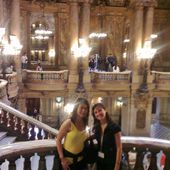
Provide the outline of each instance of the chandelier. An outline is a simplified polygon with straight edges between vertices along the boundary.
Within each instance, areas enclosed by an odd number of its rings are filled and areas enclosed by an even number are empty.
[[[40,7],[42,11],[42,14],[36,23],[32,24],[33,34],[35,34],[31,37],[34,39],[34,38],[37,39],[49,39],[49,38],[52,33],[52,32],[49,28],[49,26],[46,21],[44,11],[45,5],[46,4],[42,2],[41,4],[40,2]]]
[[[20,54],[22,47],[22,46],[19,41],[16,35],[10,35],[9,37],[9,42],[6,37],[5,39],[5,28],[1,27],[0,28],[0,54],[3,55],[16,55]]]

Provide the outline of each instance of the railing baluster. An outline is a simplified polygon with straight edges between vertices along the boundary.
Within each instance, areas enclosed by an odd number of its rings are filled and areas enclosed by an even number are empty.
[[[30,128],[29,126],[30,130],[29,133],[30,131],[30,136],[29,140],[35,140],[36,138],[35,125],[34,124],[30,124]]]
[[[39,140],[43,138],[42,135],[42,129],[40,127],[37,135],[37,137]]]
[[[0,166],[1,170],[8,170],[9,168],[9,162],[6,158],[5,160]]]
[[[22,130],[21,127],[22,129],[21,123],[21,119],[17,117],[15,127],[15,131],[17,131],[20,135]]]
[[[39,169],[39,165],[40,157],[36,152],[30,159],[31,163],[31,170],[38,170]]]
[[[0,124],[4,123],[3,122],[3,117],[4,113],[1,107],[0,109]]]

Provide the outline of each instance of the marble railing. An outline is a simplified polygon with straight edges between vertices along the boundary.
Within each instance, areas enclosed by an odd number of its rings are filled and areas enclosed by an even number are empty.
[[[0,99],[1,99],[7,95],[6,89],[7,83],[7,81],[2,79],[0,79]]]
[[[170,90],[170,72],[163,72],[153,71],[151,72],[154,76],[154,82],[156,86],[157,89],[162,90]]]
[[[7,88],[8,97],[11,98],[16,97],[18,94],[19,86],[18,85],[17,74],[18,73],[14,72],[10,74],[6,74],[5,77],[5,79],[8,81]]]
[[[23,80],[24,84],[26,84],[28,88],[32,89],[33,90],[64,90],[66,86],[68,79],[68,70],[56,71],[39,71],[27,70],[23,70]]]
[[[97,88],[98,89],[106,89],[110,90],[112,89],[113,91],[113,86],[115,90],[120,88],[127,89],[127,86],[128,88],[130,83],[131,77],[131,71],[125,71],[123,72],[92,72],[91,75],[91,82],[93,83],[93,87]]]
[[[59,162],[56,150],[56,145],[55,140],[50,139],[46,140],[42,140],[25,142],[19,142],[7,145],[0,146],[0,165],[2,170],[5,170],[5,165],[10,169],[15,169],[16,166],[24,167],[25,170],[29,169],[33,170],[32,166],[36,169],[45,169],[45,167],[48,167],[48,170],[52,170],[53,169],[58,170]],[[130,169],[139,170],[143,169],[143,163],[148,163],[143,161],[146,151],[151,153],[150,158],[151,161],[149,165],[149,170],[156,170],[158,162],[165,165],[164,170],[170,170],[170,163],[169,165],[170,158],[170,142],[165,140],[156,139],[145,137],[122,137],[123,153],[122,162],[126,163],[124,169]],[[161,150],[165,154],[165,160],[161,159],[161,163],[159,160],[158,153],[159,155]]]
[[[21,112],[1,102],[0,103],[0,125],[1,129],[4,129],[4,131],[7,131],[14,135],[18,136],[18,140],[26,140],[45,139],[54,138],[58,132],[58,131],[43,123]]]

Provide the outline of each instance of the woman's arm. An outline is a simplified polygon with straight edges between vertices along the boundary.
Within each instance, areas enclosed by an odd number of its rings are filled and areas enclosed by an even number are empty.
[[[117,151],[116,156],[116,160],[114,170],[119,170],[120,166],[120,162],[122,157],[122,149],[121,136],[121,132],[119,132],[115,134],[116,147]]]
[[[59,130],[59,132],[57,136],[56,137],[56,144],[59,157],[61,161],[62,166],[64,170],[68,170],[70,168],[68,167],[69,163],[68,160],[64,158],[63,150],[62,141],[65,137],[68,132],[70,131],[71,125],[71,120],[69,119],[65,121],[61,126]]]

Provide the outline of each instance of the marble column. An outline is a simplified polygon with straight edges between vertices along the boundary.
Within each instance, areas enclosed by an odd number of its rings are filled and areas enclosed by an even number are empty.
[[[151,40],[151,34],[153,34],[153,26],[154,12],[154,8],[155,4],[156,3],[152,2],[146,7],[145,22],[145,28],[144,26],[145,30],[145,33],[144,38],[145,42],[147,40]],[[149,60],[147,61],[148,67],[147,66],[148,70],[148,76],[147,79],[148,83],[152,83],[153,79],[153,75],[151,75],[149,74],[150,72],[150,64],[151,60]],[[150,47],[152,48],[152,42]]]
[[[29,53],[30,55],[30,36],[29,38],[30,34],[30,12],[26,11],[22,11],[21,15],[22,15],[23,30],[21,34],[22,38],[22,42],[21,43],[23,46],[22,51],[26,52],[28,56]],[[26,36],[25,34],[26,32]],[[29,59],[30,61],[30,58]]]
[[[83,3],[82,8],[81,23],[81,38],[85,39],[85,40],[87,44],[88,47],[89,45],[89,38],[88,40],[90,25],[90,4],[89,0],[85,0]],[[85,89],[87,89],[90,82],[90,75],[88,71],[88,62],[89,56],[85,57],[83,59],[83,63],[84,79]]]
[[[133,69],[133,77],[132,81],[135,83],[138,83],[139,82],[139,78],[138,74],[139,70],[139,60],[137,55],[139,51],[142,47],[143,33],[143,14],[144,16],[143,8],[144,8],[142,3],[136,3],[135,6],[135,13],[134,30],[134,52]]]
[[[72,1],[72,0],[70,2],[70,50],[69,65],[69,69],[70,73],[69,78],[69,83],[71,83],[69,87],[72,89],[75,89],[75,87],[78,81],[77,64],[78,64],[77,59],[75,55],[75,51],[78,47],[78,45],[79,25],[78,8],[78,2],[76,0]]]
[[[153,6],[149,6],[149,8],[148,6],[146,11],[145,26],[145,35],[144,39],[146,40],[150,39],[150,37],[153,31],[153,23],[154,11],[154,7]]]
[[[11,31],[10,31],[12,35],[16,35],[16,36],[20,43],[20,0],[12,0],[11,13]],[[18,82],[21,82],[22,81],[21,70],[21,62],[20,55],[16,55],[14,58],[15,66],[17,72]]]

